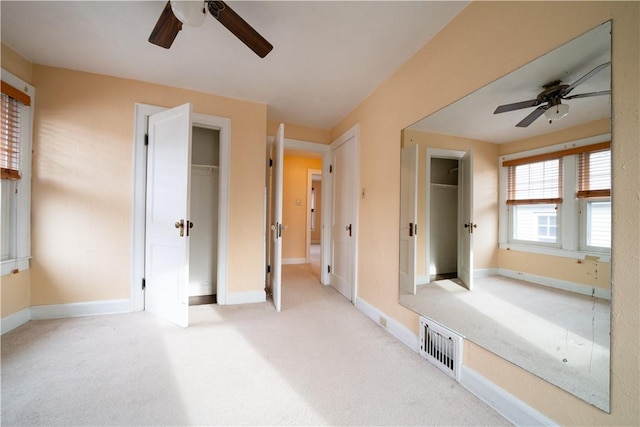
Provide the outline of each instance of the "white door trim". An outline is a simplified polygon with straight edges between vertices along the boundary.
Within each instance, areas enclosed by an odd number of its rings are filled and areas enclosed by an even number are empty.
[[[144,292],[142,288],[142,281],[144,277],[145,223],[146,162],[146,156],[145,135],[147,131],[147,117],[165,110],[168,108],[139,103],[134,105],[134,148],[133,183],[132,224],[132,241],[131,296],[131,311],[144,311]],[[217,304],[224,305],[227,301],[227,263],[229,200],[229,176],[231,133],[231,119],[195,113],[193,113],[193,124],[202,127],[220,130],[219,200],[218,225],[218,245]]]
[[[353,193],[354,197],[352,207],[353,216],[352,231],[353,236],[352,257],[351,257],[353,264],[351,270],[352,296],[351,302],[355,304],[358,294],[358,268],[359,202],[359,164],[360,154],[359,145],[360,125],[357,123],[345,132],[330,144],[330,150],[325,157],[327,159],[326,164],[325,171],[329,178],[326,187],[323,179],[323,188],[332,191],[323,191],[323,215],[326,219],[325,224],[331,224],[330,215],[333,208],[331,204],[333,187],[332,186],[332,177],[329,171],[333,151],[342,145],[348,142],[354,144],[354,150],[353,163],[349,169],[352,174]],[[325,231],[330,234],[327,242],[331,242],[330,227],[325,227]],[[327,262],[330,258],[329,249],[332,244],[327,245]],[[322,264],[325,269],[327,264]],[[325,193],[327,196],[326,200],[324,197]]]

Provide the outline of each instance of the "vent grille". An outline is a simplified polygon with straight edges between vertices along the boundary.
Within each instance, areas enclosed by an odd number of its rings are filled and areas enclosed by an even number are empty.
[[[419,339],[420,345],[420,354],[448,375],[459,381],[459,376],[462,357],[462,336],[437,324],[430,319],[421,316],[420,321],[420,335]]]

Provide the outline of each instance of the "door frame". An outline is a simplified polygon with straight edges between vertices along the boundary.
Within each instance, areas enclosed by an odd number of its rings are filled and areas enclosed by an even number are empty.
[[[322,155],[322,182],[323,190],[326,186],[326,182],[330,160],[330,146],[326,144],[293,139],[284,137],[284,146],[285,150],[290,149],[318,153]],[[321,257],[320,261],[321,269],[320,283],[324,285],[329,285],[329,276],[327,272],[327,267],[329,258],[328,245],[330,234],[329,228],[324,225],[329,223],[328,210],[324,209],[328,202],[329,195],[327,191],[323,191],[322,196],[322,201],[323,209],[321,217],[321,224],[322,228],[321,239]],[[264,221],[265,227],[264,234],[266,244],[268,238],[267,209],[267,188],[265,185],[265,217]],[[267,165],[268,163],[268,151],[269,145],[275,140],[274,136],[267,136],[266,141]],[[265,273],[267,264],[266,252],[265,253]],[[265,274],[265,285],[266,283],[266,272]],[[268,178],[268,169],[267,171],[267,180]]]
[[[430,283],[430,249],[431,227],[430,217],[431,195],[431,159],[435,158],[452,159],[457,160],[459,165],[467,151],[433,148],[427,147],[426,154],[426,162],[425,166],[426,176],[426,196],[425,201],[426,205],[425,214],[425,236],[426,248],[425,252],[426,272],[426,283]],[[463,192],[459,185],[458,190],[458,216],[457,220],[458,224],[462,223],[460,203]],[[458,266],[460,261],[460,252],[462,245],[462,238],[459,232],[457,242],[457,259]],[[474,196],[471,193],[471,198]],[[473,174],[471,178],[473,181]]]
[[[321,177],[320,181],[322,187],[322,177],[323,173],[322,169],[307,169],[307,202],[306,223],[305,242],[306,248],[305,253],[306,253],[305,257],[306,263],[310,263],[311,228],[310,230],[311,216],[311,212],[308,206],[309,206],[312,194],[313,180],[313,175],[320,175]],[[322,228],[323,224],[322,222],[322,218],[318,218],[316,214],[316,221],[320,220],[320,227]],[[321,249],[322,247],[322,230],[321,232]],[[322,205],[322,192],[321,194],[321,207]]]
[[[326,161],[323,162],[323,217],[326,218],[325,224],[331,224],[331,213],[333,210],[333,177],[330,171],[332,159],[333,151],[345,143],[353,144],[354,154],[353,159],[353,163],[350,168],[353,188],[352,212],[353,216],[352,229],[353,244],[351,250],[351,280],[352,294],[351,303],[355,305],[358,298],[358,264],[359,220],[359,201],[361,196],[364,197],[364,189],[360,192],[359,168],[360,152],[359,146],[360,124],[357,123],[346,131],[330,144],[329,150],[325,155]],[[329,274],[327,270],[328,263],[331,258],[330,249],[333,246],[329,243],[326,248],[326,257],[321,265],[323,270],[322,273],[327,275],[327,284],[330,284]],[[331,227],[324,227],[323,231],[329,234],[327,242],[332,242]],[[325,175],[328,179],[324,179]],[[328,198],[324,198],[325,194]]]
[[[169,108],[139,103],[134,104],[134,139],[133,170],[132,233],[132,259],[130,293],[131,311],[144,311],[144,292],[142,288],[145,266],[145,221],[146,199],[147,151],[145,143],[145,138],[149,116],[168,109]],[[221,305],[226,304],[227,290],[227,276],[228,264],[227,260],[229,205],[229,177],[231,134],[231,119],[197,113],[193,113],[193,126],[219,130],[220,134],[218,230],[217,303]]]

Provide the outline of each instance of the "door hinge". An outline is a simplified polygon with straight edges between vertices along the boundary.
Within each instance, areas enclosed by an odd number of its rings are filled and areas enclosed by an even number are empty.
[[[273,165],[273,159],[270,158],[269,161],[269,167],[272,167]]]
[[[332,165],[330,165],[329,168],[329,173],[332,173],[333,169]]]
[[[142,290],[145,290],[146,288],[146,279],[144,278],[142,278]]]
[[[267,273],[271,273],[271,266],[269,265],[267,265]]]
[[[329,265],[328,264],[327,269],[328,273],[331,273],[331,266]]]
[[[149,137],[148,133],[146,133],[144,139],[144,145],[147,146],[149,145]]]

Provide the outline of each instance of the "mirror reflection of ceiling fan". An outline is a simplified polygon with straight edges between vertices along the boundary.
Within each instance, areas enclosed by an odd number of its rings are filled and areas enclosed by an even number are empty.
[[[598,66],[586,74],[570,85],[562,84],[561,80],[552,81],[542,86],[544,90],[535,99],[509,104],[502,105],[496,108],[494,114],[501,113],[538,106],[535,110],[528,115],[515,126],[518,127],[527,127],[537,119],[544,114],[549,121],[558,120],[562,118],[568,114],[569,108],[569,104],[562,104],[561,100],[567,100],[604,95],[610,95],[611,91],[609,90],[585,93],[568,96],[575,88],[605,68],[610,66],[612,62],[607,62]]]
[[[207,0],[195,1],[180,1],[172,0],[167,2],[148,40],[151,43],[166,48],[170,48],[178,33],[182,29],[182,25],[199,26],[204,22],[206,10],[232,33],[263,59],[274,47],[223,1],[211,1]]]

